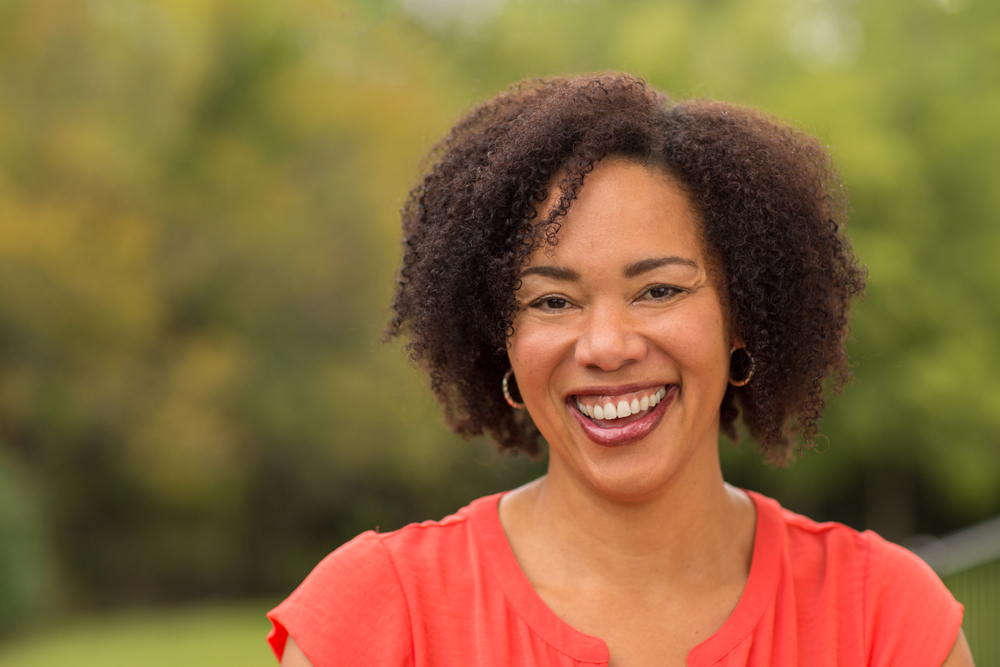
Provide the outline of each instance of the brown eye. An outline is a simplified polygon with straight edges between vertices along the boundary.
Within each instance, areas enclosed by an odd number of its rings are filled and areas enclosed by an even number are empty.
[[[559,297],[550,297],[541,298],[531,304],[530,307],[542,310],[558,310],[566,308],[569,305],[566,299]]]
[[[655,299],[659,299],[668,298],[675,295],[680,291],[676,288],[664,285],[660,285],[649,288],[646,293],[649,297]]]

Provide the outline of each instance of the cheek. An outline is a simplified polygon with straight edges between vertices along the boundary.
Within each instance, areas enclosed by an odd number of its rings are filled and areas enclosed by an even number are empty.
[[[729,344],[721,311],[710,303],[698,307],[686,317],[672,323],[669,346],[669,351],[677,360],[683,368],[703,374],[714,382],[719,379],[714,376],[725,378],[729,359]]]
[[[523,398],[529,400],[547,393],[555,373],[565,355],[567,343],[552,327],[542,327],[526,322],[519,325],[515,322],[515,334],[511,337],[508,353],[515,376]]]

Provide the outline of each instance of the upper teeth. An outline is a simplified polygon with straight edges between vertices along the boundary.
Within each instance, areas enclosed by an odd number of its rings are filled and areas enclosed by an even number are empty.
[[[631,402],[624,400],[618,401],[617,405],[609,401],[601,405],[588,406],[582,403],[578,396],[576,399],[576,403],[579,410],[584,414],[595,419],[608,420],[626,417],[646,410],[658,404],[666,395],[666,387],[661,387],[651,394],[632,398]]]

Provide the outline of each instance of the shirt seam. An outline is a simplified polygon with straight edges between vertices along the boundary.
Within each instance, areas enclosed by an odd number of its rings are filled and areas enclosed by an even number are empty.
[[[836,521],[814,522],[805,517],[793,514],[791,518],[785,516],[785,525],[790,528],[813,534],[819,534],[832,531],[837,531],[845,529],[861,535],[861,531],[857,531],[845,524]]]
[[[470,519],[469,515],[457,518],[449,517],[445,517],[450,519],[448,523],[443,523],[440,521],[432,521],[417,523],[411,523],[399,529],[385,533],[375,532],[381,538],[390,539],[408,530],[419,529],[423,530],[448,528],[454,526],[468,523]]]

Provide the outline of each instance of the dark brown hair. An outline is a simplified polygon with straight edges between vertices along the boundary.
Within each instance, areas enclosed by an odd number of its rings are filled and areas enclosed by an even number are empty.
[[[863,291],[865,273],[856,263],[843,232],[846,198],[825,149],[813,138],[753,109],[705,100],[674,102],[639,79],[614,74],[521,82],[470,111],[430,153],[430,168],[403,208],[404,255],[387,338],[408,332],[410,358],[426,369],[449,426],[467,436],[490,433],[501,447],[537,454],[539,434],[526,411],[513,411],[501,395],[501,380],[509,365],[506,351],[516,307],[514,294],[519,271],[534,248],[557,241],[560,222],[597,161],[614,156],[668,172],[683,184],[701,217],[708,250],[719,266],[731,325],[743,340],[756,365],[752,381],[739,389],[730,385],[721,404],[721,429],[736,441],[735,422],[741,411],[747,430],[774,462],[787,461],[798,433],[807,447],[813,443],[824,404],[823,381],[832,376],[835,391],[851,376],[844,347],[851,297]],[[541,220],[537,208],[555,184],[561,196]]]

